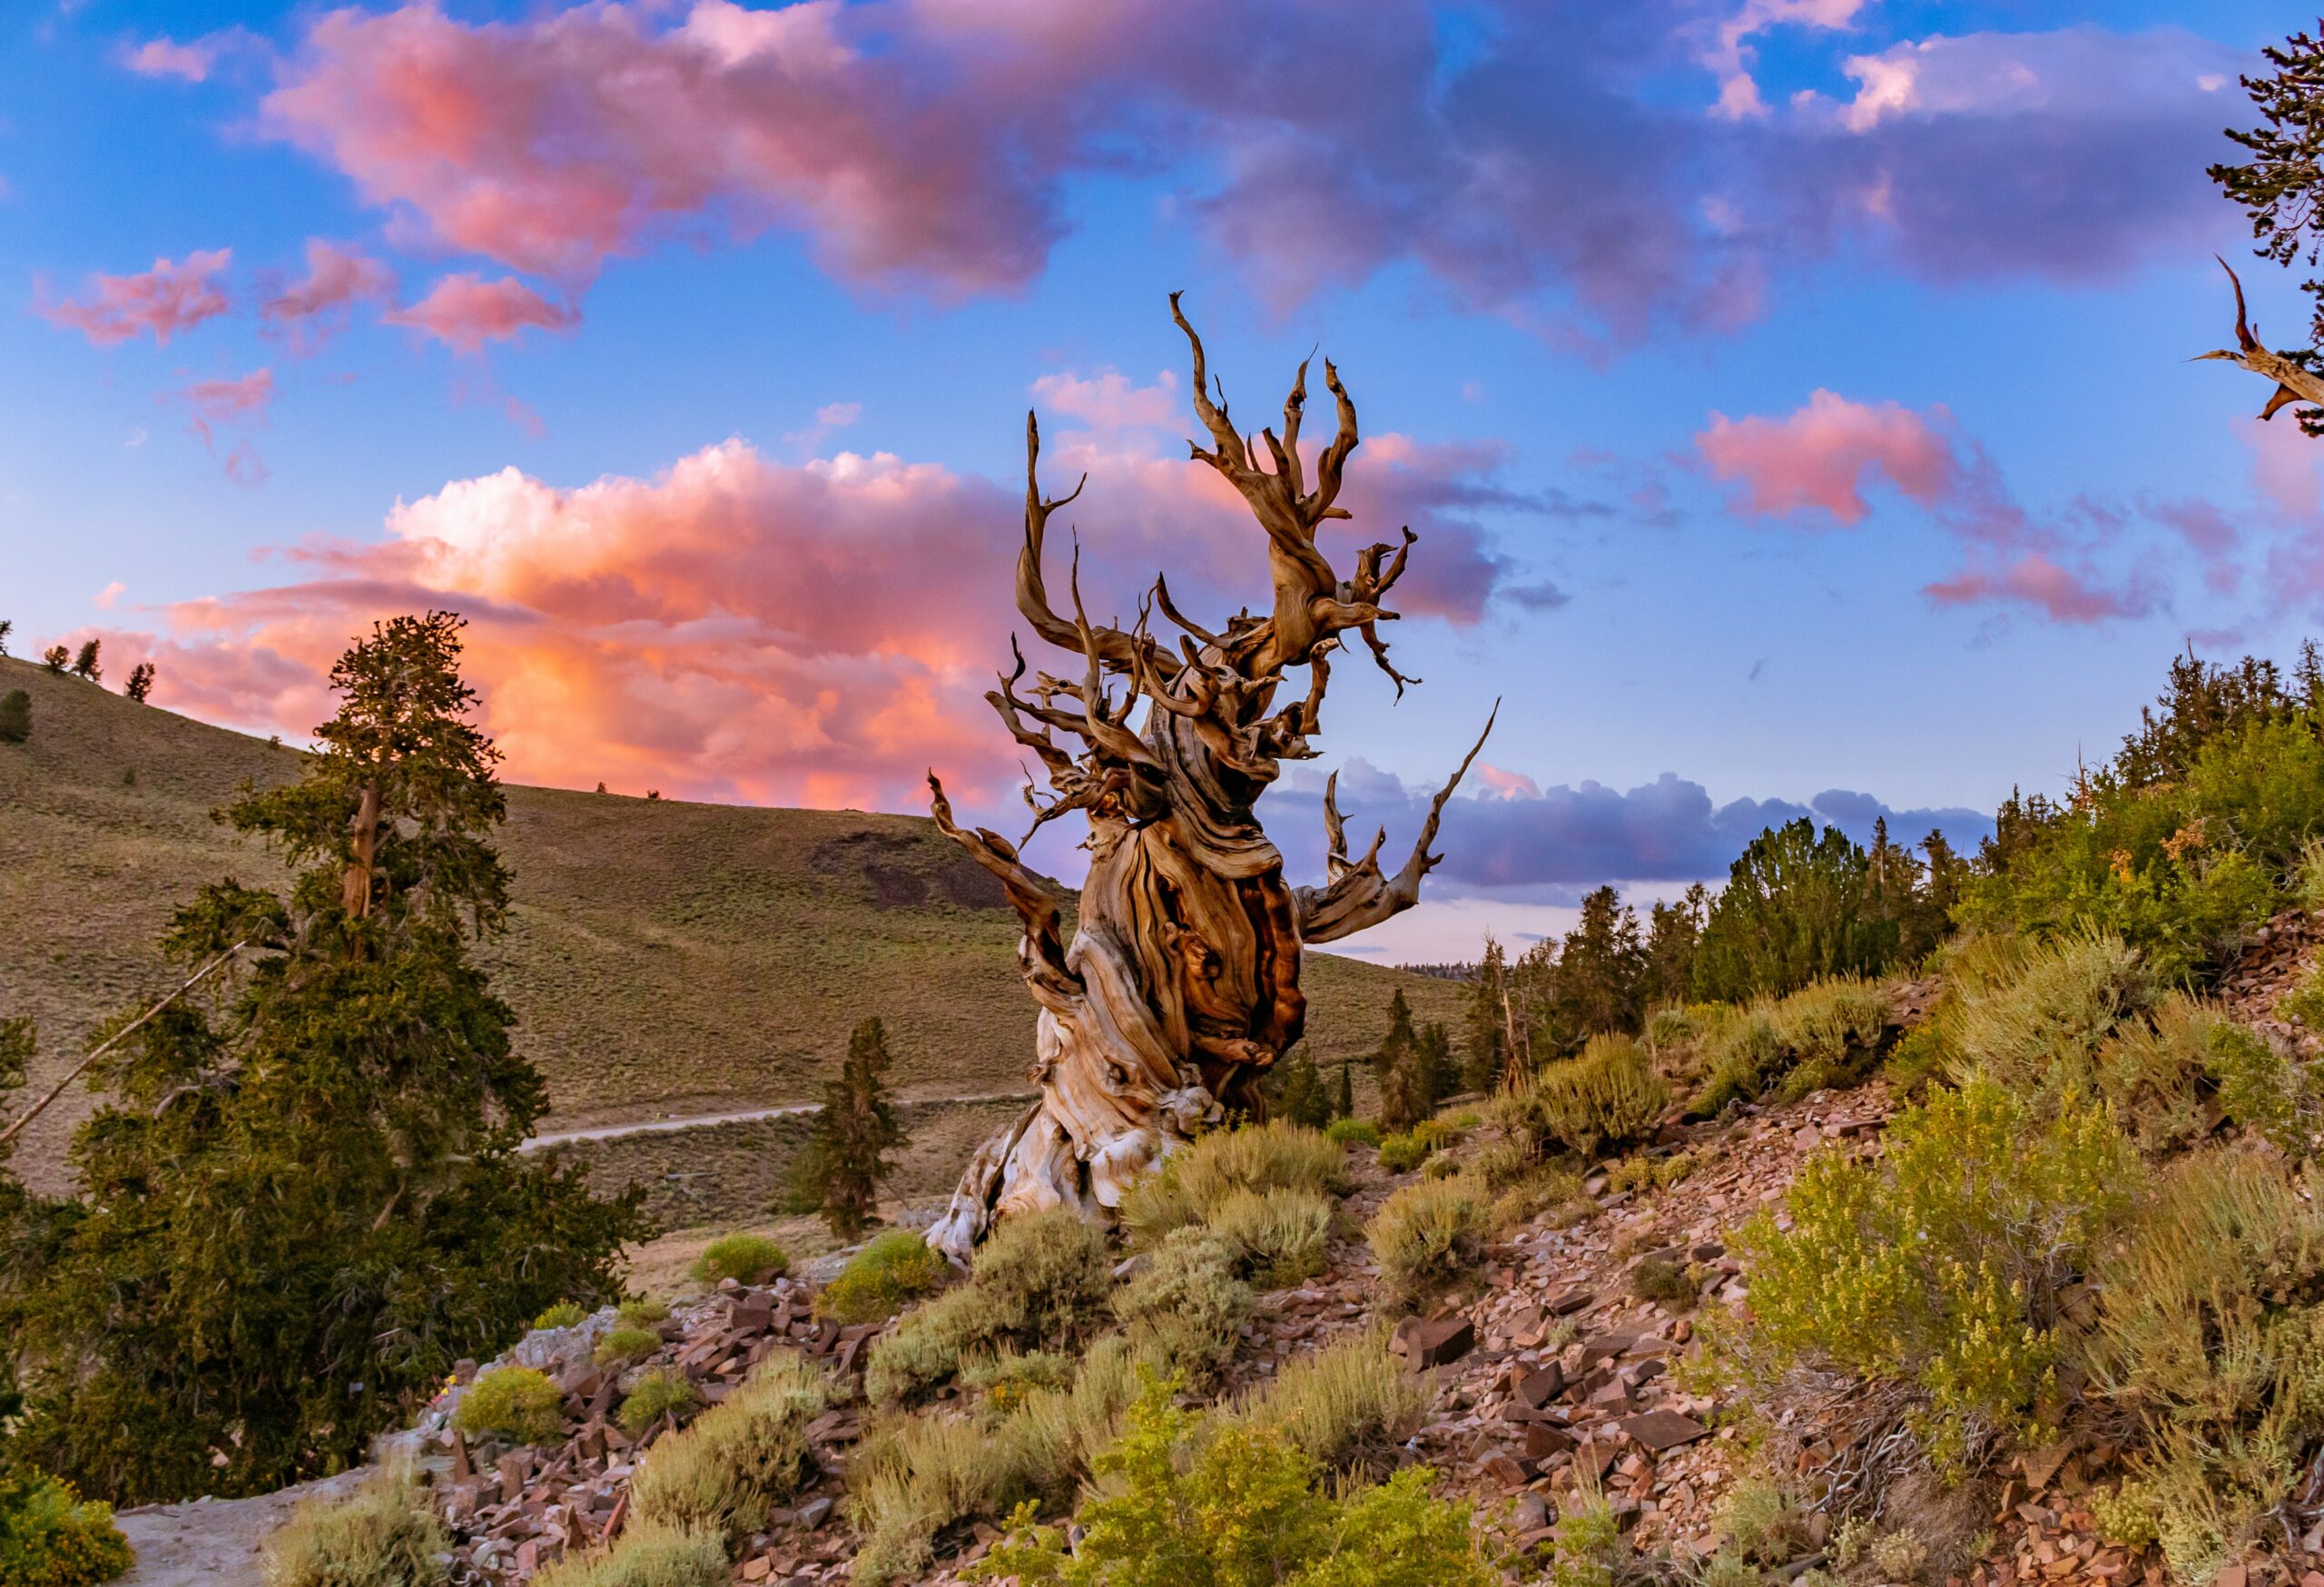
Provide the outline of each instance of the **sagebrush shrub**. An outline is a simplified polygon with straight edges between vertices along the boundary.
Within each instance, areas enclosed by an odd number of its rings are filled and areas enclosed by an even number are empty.
[[[1667,1089],[1653,1072],[1642,1049],[1628,1036],[1592,1036],[1577,1058],[1545,1064],[1493,1103],[1496,1119],[1506,1134],[1527,1144],[1538,1155],[1563,1152],[1587,1158],[1649,1137],[1668,1099]]]
[[[590,1312],[576,1302],[566,1300],[553,1305],[536,1316],[532,1324],[534,1330],[551,1330],[573,1327],[586,1320]]]
[[[2216,1006],[2173,992],[2147,1017],[2126,1020],[2093,1058],[2090,1079],[2142,1148],[2153,1155],[2191,1145],[2211,1132],[2213,1109],[2268,1138],[2296,1160],[2313,1149],[2318,1099],[2304,1072],[2259,1032],[2231,1020]]]
[[[878,1235],[850,1259],[840,1274],[815,1295],[815,1315],[848,1326],[890,1318],[911,1301],[941,1289],[951,1276],[949,1262],[917,1233],[899,1228]]]
[[[1402,1295],[1417,1297],[1442,1289],[1472,1274],[1481,1259],[1488,1216],[1481,1195],[1463,1178],[1446,1180],[1420,1180],[1392,1194],[1364,1231],[1385,1279]]]
[[[713,1240],[696,1258],[690,1271],[694,1281],[713,1284],[730,1277],[747,1284],[763,1273],[779,1276],[788,1271],[788,1258],[778,1244],[766,1236],[735,1232]]]
[[[806,1427],[832,1404],[831,1382],[821,1369],[785,1351],[770,1356],[747,1382],[678,1434],[665,1437],[648,1452],[634,1480],[630,1497],[638,1518],[711,1532],[734,1545],[765,1528],[773,1509],[794,1496],[812,1467]]]
[[[1227,1197],[1212,1211],[1204,1227],[1234,1252],[1237,1270],[1260,1289],[1284,1288],[1322,1272],[1325,1266],[1325,1246],[1333,1217],[1333,1203],[1320,1193],[1279,1187],[1266,1191],[1240,1190]]]
[[[1395,1468],[1400,1448],[1418,1426],[1428,1398],[1420,1380],[1391,1349],[1386,1326],[1377,1326],[1347,1335],[1323,1348],[1288,1359],[1270,1383],[1246,1395],[1235,1411],[1243,1422],[1273,1434],[1323,1466],[1381,1477]]]
[[[1237,1276],[1235,1249],[1205,1229],[1190,1227],[1175,1230],[1113,1299],[1113,1308],[1137,1345],[1150,1351],[1173,1372],[1200,1390],[1214,1387],[1236,1352],[1241,1326],[1254,1308],[1252,1288]]]
[[[668,1368],[654,1368],[644,1373],[623,1401],[615,1416],[621,1427],[633,1438],[639,1437],[665,1414],[691,1409],[698,1397],[689,1379]]]
[[[113,1521],[112,1508],[102,1502],[84,1502],[67,1483],[34,1471],[17,1470],[0,1476],[0,1582],[34,1587],[96,1587],[123,1574],[132,1564],[132,1551]]]
[[[2146,1446],[2133,1454],[2122,1497],[2145,1508],[2178,1579],[2200,1582],[2256,1536],[2267,1513],[2294,1487],[2307,1453],[2324,1432],[2324,1221],[2280,1164],[2255,1154],[2210,1148],[2179,1161],[2154,1179],[2125,1236],[2100,1251],[2094,1269],[2102,1304],[2083,1355],[2094,1392],[2148,1432]]]
[[[1787,1563],[1804,1549],[1807,1542],[1807,1521],[1790,1494],[1778,1484],[1763,1476],[1747,1476],[1738,1481],[1723,1506],[1721,1519],[1728,1547],[1743,1560],[1757,1565],[1776,1566]]]
[[[263,1569],[268,1587],[435,1587],[446,1579],[439,1559],[452,1544],[432,1512],[428,1485],[409,1465],[382,1468],[346,1497],[302,1502],[265,1543]],[[0,1582],[40,1580],[15,1576],[0,1568]]]
[[[645,1298],[622,1302],[615,1313],[615,1326],[622,1328],[650,1328],[666,1320],[670,1315],[670,1307],[661,1301]]]
[[[1012,1409],[972,1420],[917,1415],[874,1423],[849,1469],[848,1513],[861,1540],[852,1580],[871,1587],[918,1575],[932,1556],[932,1540],[941,1529],[969,1518],[1003,1519],[1023,1503],[1065,1503],[1088,1472],[1089,1456],[1109,1441],[1137,1384],[1137,1352],[1118,1335],[1100,1339],[1083,1358],[1069,1388],[1028,1387]]]
[[[1763,1211],[1741,1229],[1735,1244],[1750,1267],[1751,1336],[1780,1360],[1809,1358],[1874,1378],[1915,1385],[1928,1397],[1925,1431],[1940,1463],[1957,1464],[1983,1429],[2029,1430],[2037,1398],[2053,1384],[2060,1342],[2043,1323],[2059,1289],[2086,1266],[2095,1244],[2125,1212],[2139,1179],[2136,1154],[2104,1107],[2069,1096],[2047,1119],[1996,1081],[1980,1077],[1892,1118],[1885,1161],[1864,1165],[1831,1150],[1809,1158],[1792,1186],[1788,1233]]]
[[[562,1395],[554,1382],[539,1370],[517,1366],[503,1366],[482,1373],[465,1391],[453,1415],[453,1426],[468,1435],[503,1438],[520,1444],[539,1444],[554,1438],[562,1427]]]
[[[1156,1245],[1173,1229],[1205,1221],[1235,1191],[1295,1188],[1326,1194],[1337,1191],[1344,1180],[1345,1167],[1344,1150],[1319,1130],[1277,1121],[1260,1126],[1211,1131],[1171,1153],[1159,1167],[1133,1184],[1123,1198],[1119,1210],[1123,1225],[1140,1246]]]
[[[2162,993],[2153,973],[2140,953],[2118,936],[2092,932],[2065,934],[2045,942],[2016,945],[2014,956],[1997,944],[1988,959],[1965,959],[1954,974],[1950,1040],[1955,1051],[1954,1079],[1983,1074],[2018,1092],[2053,1097],[2073,1084],[2085,1089],[2098,1052],[2124,1022],[2153,1007]]]
[[[1333,1119],[1324,1131],[1326,1138],[1336,1144],[1344,1145],[1357,1143],[1376,1147],[1381,1144],[1382,1137],[1377,1126],[1370,1121],[1351,1116]]]
[[[531,1579],[532,1587],[724,1587],[731,1576],[725,1549],[716,1533],[661,1523],[643,1523],[626,1527],[610,1549],[574,1555],[547,1567]]]
[[[957,1373],[966,1356],[1012,1346],[1021,1349],[1068,1348],[1080,1342],[1105,1316],[1113,1269],[1103,1234],[1066,1208],[1005,1217],[974,1256],[970,1282],[937,1296],[903,1317],[873,1344],[866,1377],[866,1393],[877,1402],[905,1400],[923,1395]]]
[[[958,1377],[962,1389],[981,1397],[988,1410],[1005,1414],[1021,1407],[1035,1390],[1067,1388],[1075,1377],[1075,1362],[1066,1355],[1039,1350],[1023,1354],[1006,1349],[997,1355],[978,1358],[964,1365]]]

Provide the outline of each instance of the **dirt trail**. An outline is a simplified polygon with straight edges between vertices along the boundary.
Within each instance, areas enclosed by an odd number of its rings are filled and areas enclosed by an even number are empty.
[[[805,1103],[662,1119],[646,1120],[537,1134],[521,1143],[519,1153],[531,1153],[560,1146],[660,1133],[671,1133],[732,1123],[743,1123],[819,1112],[822,1104]],[[946,1104],[1032,1099],[1038,1093],[1030,1091],[1002,1091],[956,1096],[898,1099],[894,1105],[900,1109]]]

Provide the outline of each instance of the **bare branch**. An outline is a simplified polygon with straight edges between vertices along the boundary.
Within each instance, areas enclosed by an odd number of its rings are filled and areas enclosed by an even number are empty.
[[[2223,360],[2275,382],[2275,389],[2258,418],[2269,420],[2284,407],[2297,403],[2308,403],[2317,409],[2324,409],[2324,373],[2309,367],[2306,354],[2288,354],[2270,350],[2259,340],[2255,328],[2249,324],[2241,284],[2232,269],[2219,260],[2234,286],[2237,311],[2235,327],[2238,349],[2219,350],[2198,355],[2196,360]],[[2298,415],[2304,430],[2318,434],[2317,425],[2324,424],[2324,412],[2304,412]]]
[[[1042,564],[1047,524],[1052,513],[1077,499],[1087,481],[1086,473],[1066,498],[1051,499],[1042,497],[1038,479],[1039,444],[1037,416],[1029,410],[1027,421],[1027,480],[1024,542],[1019,557],[1016,591],[1018,608],[1040,636],[1058,647],[1080,653],[1085,648],[1075,625],[1067,622],[1053,609],[1047,594]],[[1124,672],[1128,670],[1132,639],[1118,628],[1100,626],[1094,630],[1106,664]],[[1166,675],[1175,673],[1177,662],[1165,653],[1151,664]]]
[[[938,775],[931,769],[926,779],[931,794],[931,814],[939,829],[1000,882],[1025,926],[1020,952],[1028,980],[1037,992],[1068,997],[1078,993],[1080,980],[1068,966],[1059,930],[1060,907],[1052,883],[1023,864],[1015,847],[1000,834],[986,829],[965,830],[958,825]]]
[[[1416,904],[1423,877],[1443,860],[1429,851],[1438,833],[1443,810],[1488,738],[1498,715],[1498,700],[1485,727],[1455,772],[1434,796],[1411,855],[1393,878],[1382,875],[1376,858],[1384,833],[1361,862],[1348,862],[1344,855],[1344,827],[1334,802],[1326,800],[1326,822],[1336,862],[1324,888],[1296,890],[1301,941],[1312,943],[1339,940],[1379,923]]]

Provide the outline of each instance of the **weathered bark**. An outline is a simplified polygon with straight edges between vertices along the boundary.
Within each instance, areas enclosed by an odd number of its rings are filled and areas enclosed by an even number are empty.
[[[2311,367],[2311,352],[2285,353],[2269,350],[2259,340],[2255,329],[2250,325],[2240,281],[2223,260],[2219,261],[2233,283],[2237,311],[2235,326],[2238,346],[2235,350],[2218,350],[2195,356],[2200,360],[2225,360],[2273,382],[2275,389],[2258,417],[2268,421],[2286,406],[2303,402],[2311,406],[2294,414],[2303,430],[2311,435],[2324,435],[2324,373]]]
[[[1364,548],[1343,580],[1315,542],[1322,523],[1350,516],[1334,503],[1358,437],[1355,410],[1333,366],[1324,364],[1338,429],[1309,467],[1299,449],[1306,364],[1285,400],[1282,436],[1265,429],[1265,468],[1212,395],[1201,342],[1172,297],[1172,313],[1191,346],[1195,408],[1213,445],[1190,448],[1240,492],[1267,536],[1274,598],[1269,616],[1237,615],[1215,632],[1183,616],[1159,577],[1130,630],[1089,622],[1073,578],[1070,618],[1054,609],[1042,565],[1048,518],[1080,491],[1052,501],[1039,492],[1038,423],[1029,414],[1025,537],[1016,579],[1017,607],[1039,636],[1077,656],[1078,676],[1036,674],[1029,689],[1023,654],[988,698],[1012,734],[1045,767],[1050,792],[1027,791],[1034,827],[1075,812],[1087,821],[1089,863],[1070,943],[1062,941],[1059,898],[999,833],[960,828],[933,773],[932,810],[940,828],[1000,882],[1024,922],[1019,967],[1039,1008],[1034,1068],[1041,1099],[978,1152],[929,1243],[962,1261],[995,1218],[1059,1204],[1095,1220],[1109,1219],[1128,1185],[1176,1146],[1232,1109],[1263,1116],[1260,1079],[1304,1031],[1301,949],[1363,931],[1416,902],[1443,806],[1477,750],[1438,794],[1411,857],[1391,876],[1376,862],[1384,834],[1359,861],[1347,856],[1334,785],[1327,793],[1328,876],[1323,888],[1291,888],[1254,807],[1285,760],[1312,758],[1331,654],[1354,629],[1401,694],[1409,680],[1391,665],[1376,626],[1398,616],[1380,604],[1401,576],[1414,536]],[[1155,608],[1184,634],[1172,648],[1148,632]],[[1308,668],[1305,692],[1276,707],[1288,670]]]

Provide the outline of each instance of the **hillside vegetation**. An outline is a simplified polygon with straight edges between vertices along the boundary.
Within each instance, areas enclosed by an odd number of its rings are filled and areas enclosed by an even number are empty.
[[[514,879],[509,930],[483,956],[519,1017],[517,1047],[547,1079],[552,1108],[546,1129],[812,1099],[856,1021],[875,1013],[887,1021],[901,1095],[929,1097],[1019,1089],[1032,1050],[1033,1013],[1012,961],[1018,923],[990,881],[921,817],[704,804],[512,786],[500,845]],[[34,727],[26,744],[0,745],[0,1010],[35,1017],[41,1035],[34,1085],[68,1069],[98,1021],[169,981],[153,946],[174,908],[222,872],[269,886],[283,880],[274,860],[208,817],[244,778],[268,787],[297,775],[296,750],[196,722],[23,661],[0,659],[0,688],[30,694]],[[1309,1048],[1325,1063],[1374,1050],[1398,987],[1423,1020],[1456,1018],[1458,986],[1328,955],[1308,957]],[[18,1168],[36,1188],[56,1188],[64,1138],[85,1109],[75,1097],[29,1129]]]

